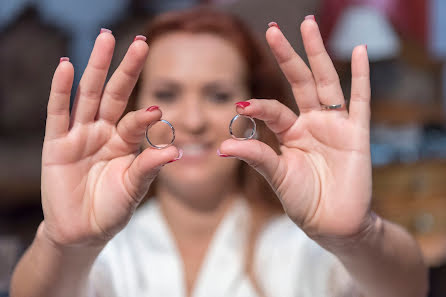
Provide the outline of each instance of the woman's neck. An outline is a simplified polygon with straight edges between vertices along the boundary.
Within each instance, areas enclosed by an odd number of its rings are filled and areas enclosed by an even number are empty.
[[[160,202],[161,209],[174,236],[177,241],[190,240],[194,242],[201,241],[206,241],[212,237],[219,224],[234,201],[238,199],[240,195],[235,186],[233,187],[230,186],[218,193],[203,195],[192,195],[188,197],[184,196],[180,196],[166,186],[159,184],[157,196]]]
[[[160,202],[161,209],[166,219],[168,225],[172,233],[183,262],[185,281],[187,296],[191,296],[197,278],[209,246],[215,232],[223,218],[234,202],[241,195],[236,192],[234,187],[227,187],[226,190],[211,194],[210,193],[191,195],[189,197],[177,195],[167,187],[163,187],[162,184],[158,186],[157,196]]]

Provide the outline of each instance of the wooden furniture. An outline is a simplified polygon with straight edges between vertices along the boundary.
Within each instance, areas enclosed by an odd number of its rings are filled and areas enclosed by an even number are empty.
[[[373,191],[374,195],[372,205],[373,209],[381,216],[403,226],[413,234],[421,245],[426,262],[432,267],[446,262],[446,160],[434,160],[408,164],[395,164],[379,167],[373,169]]]

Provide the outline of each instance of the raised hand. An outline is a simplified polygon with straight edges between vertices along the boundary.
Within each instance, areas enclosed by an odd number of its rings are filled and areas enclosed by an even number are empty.
[[[312,19],[306,19],[301,26],[302,37],[311,68],[311,71],[300,57],[296,54],[277,26],[267,30],[267,40],[280,66],[291,86],[300,111],[299,116],[276,100],[249,100],[249,106],[236,108],[239,113],[261,119],[276,134],[281,144],[281,154],[277,155],[269,146],[257,140],[241,141],[230,139],[224,142],[220,149],[221,153],[238,157],[252,166],[266,178],[277,194],[288,216],[309,235],[322,240],[332,238],[348,238],[363,233],[373,222],[373,216],[370,210],[372,177],[369,139],[370,99],[369,67],[366,46],[359,46],[354,49],[352,59],[352,92],[349,109],[323,110],[323,105],[345,104],[338,76],[331,60],[326,51],[316,22]]]
[[[178,156],[178,151],[175,147],[159,150],[149,148],[140,153],[140,145],[144,137],[145,126],[160,119],[162,113],[156,107],[129,112],[119,121],[145,62],[149,50],[144,37],[140,36],[135,39],[120,65],[104,88],[104,85],[114,50],[115,40],[110,32],[103,30],[97,39],[88,64],[79,85],[71,115],[69,111],[70,94],[73,81],[74,69],[66,59],[62,59],[55,72],[49,100],[46,130],[42,158],[42,201],[44,214],[43,233],[54,243],[66,246],[77,245],[103,245],[125,226],[136,207],[148,190],[149,185],[163,165]]]

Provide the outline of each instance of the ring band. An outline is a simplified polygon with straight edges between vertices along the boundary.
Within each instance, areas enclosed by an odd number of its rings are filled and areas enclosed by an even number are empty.
[[[255,120],[251,117],[243,115],[237,114],[238,115],[234,116],[230,122],[229,126],[229,130],[230,134],[234,139],[241,140],[247,140],[251,139],[255,136],[256,132],[256,125]],[[252,122],[253,126],[252,130],[249,136],[247,137],[238,137],[233,134],[232,124],[240,117],[243,117],[248,119]]]
[[[329,105],[321,104],[322,111],[323,110],[337,110],[341,109],[346,105],[344,104],[337,104]]]
[[[166,120],[162,119],[158,121],[166,124],[171,128],[172,132],[172,138],[170,142],[170,143],[163,145],[156,145],[151,142],[148,136],[148,131],[153,125],[157,123],[157,122],[152,123],[146,127],[145,135],[146,139],[150,146],[157,149],[162,149],[172,145],[175,139],[175,129],[171,123]]]

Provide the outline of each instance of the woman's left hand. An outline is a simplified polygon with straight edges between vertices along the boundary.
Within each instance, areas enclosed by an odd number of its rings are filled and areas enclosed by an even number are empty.
[[[311,237],[320,242],[332,239],[339,240],[355,238],[373,226],[374,217],[370,209],[372,190],[371,160],[369,136],[370,108],[370,91],[369,68],[366,46],[359,46],[354,49],[352,57],[352,90],[349,111],[344,106],[340,109],[324,110],[323,105],[345,104],[338,76],[331,60],[326,51],[316,22],[311,18],[305,20],[300,27],[306,52],[311,66],[311,71],[295,52],[277,26],[269,28],[266,34],[267,40],[283,72],[291,85],[295,99],[300,110],[299,116],[284,105],[275,100],[251,99],[246,107],[238,106],[236,112],[262,120],[277,136],[281,145],[281,155],[276,154],[272,148],[258,140],[240,141],[228,139],[220,147],[221,154],[231,155],[247,162],[265,177],[277,194],[288,216]]]

